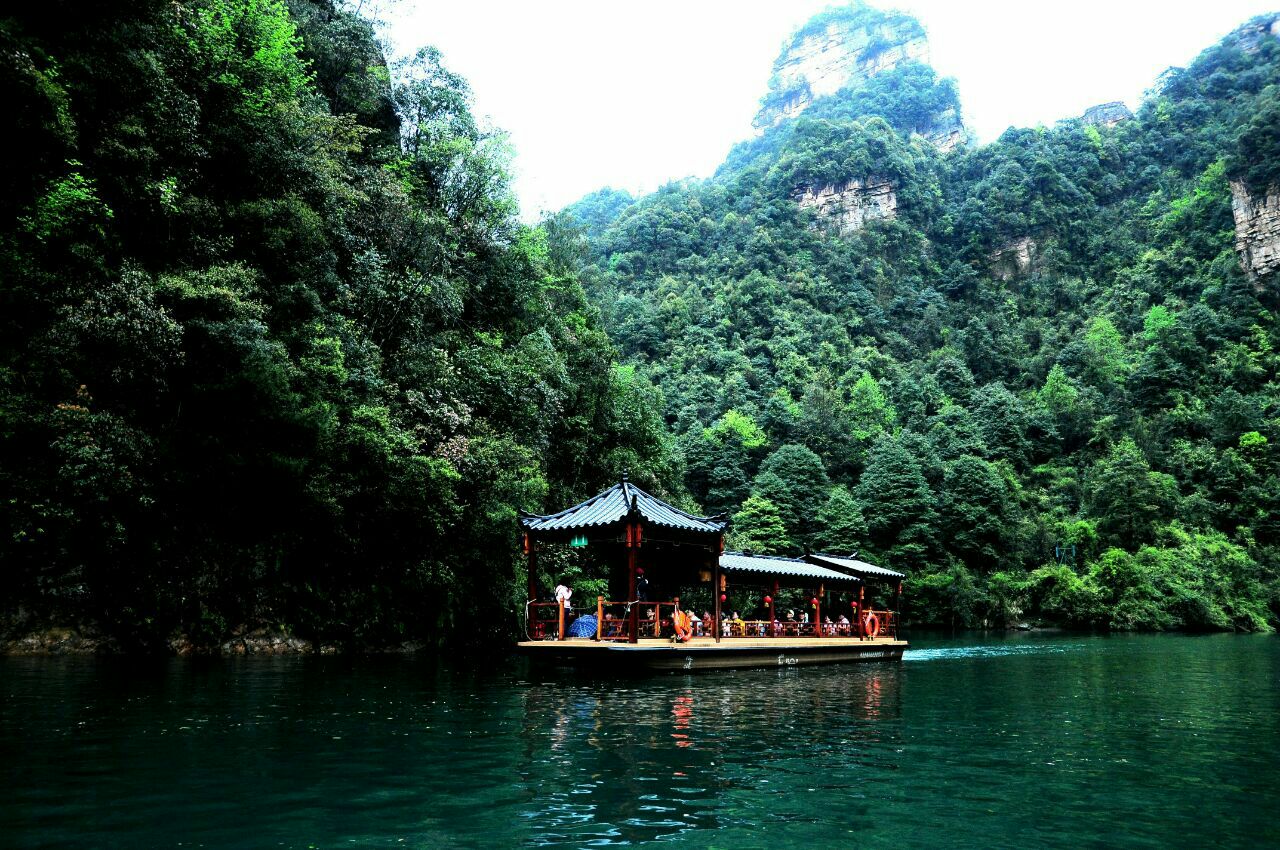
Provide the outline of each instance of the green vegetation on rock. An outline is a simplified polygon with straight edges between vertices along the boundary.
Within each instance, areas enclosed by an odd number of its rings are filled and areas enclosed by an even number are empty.
[[[1274,517],[1280,490],[1277,283],[1245,274],[1234,250],[1230,180],[1241,180],[1259,195],[1280,182],[1271,153],[1280,143],[1280,42],[1255,26],[1249,38],[1234,34],[1167,79],[1132,118],[1106,128],[1068,119],[1051,128],[1011,129],[992,144],[941,153],[917,133],[959,105],[954,84],[920,63],[904,63],[826,98],[735,148],[714,178],[673,184],[613,210],[613,220],[602,230],[596,200],[568,210],[591,229],[583,277],[622,353],[661,389],[691,496],[709,510],[738,512],[751,538],[781,542],[773,513],[785,528],[785,555],[811,547],[846,548],[907,572],[911,620],[962,625],[1033,619],[1107,628],[1266,629],[1280,617],[1280,543]],[[765,442],[719,437],[726,416],[760,426]],[[802,34],[853,14],[863,26],[876,10],[862,7],[817,19]],[[888,181],[894,200],[870,196],[870,187]],[[874,216],[840,216],[875,205]],[[826,207],[804,200],[822,191]]]

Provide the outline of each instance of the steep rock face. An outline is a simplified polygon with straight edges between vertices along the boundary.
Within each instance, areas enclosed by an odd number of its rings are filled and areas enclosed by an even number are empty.
[[[820,222],[842,235],[857,231],[869,221],[880,219],[892,219],[896,217],[898,202],[892,182],[882,177],[870,176],[862,180],[857,179],[842,183],[804,186],[798,188],[794,195],[801,209],[815,209]]]
[[[921,132],[922,136],[939,150],[944,153],[951,151],[964,140],[965,134],[964,128],[956,109],[948,108],[936,116],[931,126]]]
[[[754,122],[757,128],[767,128],[801,112],[815,99],[833,94],[843,88],[866,80],[878,73],[910,61],[929,62],[929,47],[923,27],[911,16],[892,14],[859,14],[829,21],[820,26],[801,30],[776,61],[769,95]]]
[[[1133,114],[1123,102],[1115,101],[1093,106],[1086,110],[1081,116],[1081,121],[1087,125],[1094,126],[1113,127],[1123,121],[1133,119]]]
[[[1264,39],[1280,37],[1280,15],[1272,14],[1255,18],[1233,31],[1228,38],[1234,40],[1240,49],[1248,53],[1254,53],[1259,49]]]
[[[1010,241],[988,254],[988,265],[993,277],[999,280],[1009,280],[1027,275],[1031,270],[1038,248],[1036,243],[1030,236],[1023,236]]]
[[[1280,187],[1272,187],[1262,196],[1251,194],[1242,181],[1232,181],[1230,185],[1232,194],[1232,209],[1235,222],[1235,245],[1243,270],[1257,282],[1280,268]]]

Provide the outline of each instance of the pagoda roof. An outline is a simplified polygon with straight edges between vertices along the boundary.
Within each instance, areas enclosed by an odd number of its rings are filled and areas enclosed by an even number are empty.
[[[630,482],[624,477],[622,481],[583,502],[551,515],[521,514],[520,525],[532,534],[598,530],[620,523],[628,517],[634,515],[650,525],[696,534],[720,535],[728,524],[723,516],[701,517],[683,511],[648,493]]]
[[[725,552],[720,557],[720,569],[729,574],[755,574],[761,576],[777,576],[791,578],[808,579],[821,582],[861,583],[861,579],[846,572],[839,571],[798,559],[738,552]]]
[[[903,573],[881,567],[859,560],[854,556],[836,556],[820,553],[814,553],[806,556],[809,562],[844,572],[850,573],[861,578],[886,579],[902,579],[906,577]]]

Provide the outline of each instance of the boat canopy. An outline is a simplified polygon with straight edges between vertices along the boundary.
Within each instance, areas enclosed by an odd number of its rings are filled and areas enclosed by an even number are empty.
[[[796,559],[736,552],[726,552],[720,556],[720,569],[731,578],[763,577],[806,580],[814,582],[853,585],[862,583],[861,579],[848,573],[813,564],[801,559]]]
[[[624,474],[620,482],[585,501],[552,515],[521,514],[519,521],[523,530],[536,539],[551,541],[567,541],[575,539],[605,540],[618,537],[629,523],[637,523],[649,532],[658,531],[692,542],[717,543],[728,523],[723,516],[700,517],[680,510],[629,482]]]
[[[857,559],[853,556],[842,557],[819,553],[806,555],[808,562],[857,576],[862,579],[895,580],[900,580],[905,577],[903,573],[874,565]]]

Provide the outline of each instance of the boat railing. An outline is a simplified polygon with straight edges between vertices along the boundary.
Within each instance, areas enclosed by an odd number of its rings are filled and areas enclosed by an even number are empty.
[[[597,621],[596,640],[630,640],[629,620],[631,612],[635,608],[638,619],[638,637],[658,637],[670,632],[672,615],[678,603],[674,601],[609,601],[600,596],[594,606],[570,606],[566,608],[554,601],[546,602],[530,601],[526,603],[526,637],[531,640],[566,639],[568,625],[585,614],[595,614]]]
[[[869,634],[856,623],[849,622],[815,623],[811,622],[755,620],[727,621],[722,628],[722,636],[731,638],[744,637],[838,637],[869,638],[882,636],[897,638],[897,612],[885,610],[865,610],[861,618],[865,624],[868,614],[876,617],[876,635]]]
[[[581,615],[594,613],[597,619],[595,639],[603,641],[625,641],[630,639],[629,619],[632,609],[636,610],[638,621],[637,636],[641,638],[658,638],[672,633],[672,617],[678,605],[678,601],[610,601],[600,596],[593,607],[580,606],[565,608],[556,602],[528,602],[526,614],[526,636],[531,640],[565,639],[567,626]],[[865,639],[876,637],[898,638],[898,614],[890,610],[866,609],[860,614],[858,623],[823,623],[758,620],[722,620],[720,626],[721,636],[727,638],[797,637],[845,637]],[[695,616],[693,622],[696,636],[712,637],[716,634],[715,624]],[[868,634],[865,627],[870,616],[875,616],[875,634]]]

